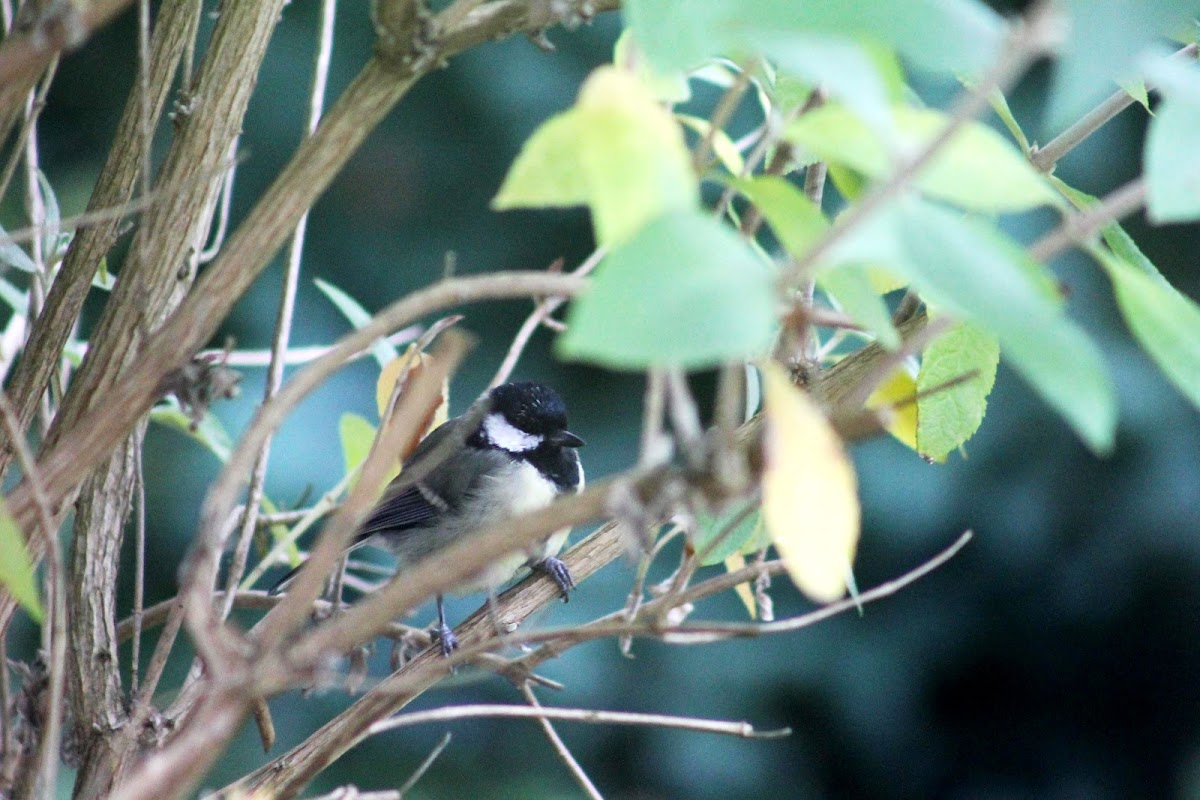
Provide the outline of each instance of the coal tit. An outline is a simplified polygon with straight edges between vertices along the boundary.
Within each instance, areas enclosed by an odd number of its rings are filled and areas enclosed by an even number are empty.
[[[566,405],[555,391],[538,382],[514,382],[495,387],[484,397],[484,414],[471,411],[447,421],[422,440],[407,462],[414,465],[450,437],[462,444],[414,485],[401,473],[383,495],[358,532],[350,549],[370,543],[393,552],[401,569],[492,523],[546,506],[560,494],[580,492],[584,486],[584,473],[577,451],[585,442],[567,429]],[[526,552],[511,555],[451,591],[457,595],[493,590],[525,567],[545,572],[557,583],[565,601],[574,585],[567,566],[557,557],[570,531],[564,528]],[[438,626],[436,633],[443,653],[449,655],[458,645],[445,617],[443,596],[437,596]],[[272,591],[279,591],[297,570],[291,571]]]

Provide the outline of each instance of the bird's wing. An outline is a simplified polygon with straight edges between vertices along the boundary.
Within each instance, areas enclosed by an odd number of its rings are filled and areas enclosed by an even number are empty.
[[[401,530],[422,524],[447,510],[447,504],[436,490],[430,488],[429,480],[442,470],[442,464],[415,484],[407,484],[407,476],[402,472],[384,492],[380,500],[360,529],[355,542],[361,542],[380,532]],[[414,450],[407,463],[415,466],[449,436],[456,434],[461,423],[457,418],[445,422],[425,437]]]

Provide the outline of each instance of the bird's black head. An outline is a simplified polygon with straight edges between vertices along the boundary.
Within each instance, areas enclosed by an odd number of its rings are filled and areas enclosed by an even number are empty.
[[[488,396],[490,407],[477,435],[479,443],[514,453],[524,453],[544,448],[573,448],[583,446],[583,441],[567,429],[567,416],[565,404],[557,393],[544,384],[536,382],[515,382],[501,385],[491,390]]]

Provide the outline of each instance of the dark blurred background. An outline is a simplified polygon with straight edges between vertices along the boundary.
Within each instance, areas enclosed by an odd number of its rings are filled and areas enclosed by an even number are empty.
[[[606,796],[617,798],[733,797],[1030,798],[1200,797],[1200,587],[1200,496],[1196,482],[1200,418],[1139,351],[1124,330],[1104,278],[1082,258],[1064,257],[1059,265],[1074,311],[1101,343],[1119,387],[1122,411],[1116,451],[1098,461],[1012,373],[1002,368],[983,428],[960,458],[932,467],[889,439],[854,448],[866,514],[856,578],[864,589],[914,567],[970,528],[977,538],[949,565],[894,597],[791,636],[686,649],[641,641],[627,660],[610,641],[578,647],[544,670],[567,687],[545,703],[747,720],[761,727],[791,726],[792,738],[756,742],[676,731],[559,724],[562,736]],[[609,58],[620,18],[609,14],[577,32],[551,31],[558,52],[547,55],[525,39],[489,44],[457,58],[402,101],[316,206],[309,225],[294,344],[328,343],[348,330],[346,322],[312,284],[314,277],[333,282],[372,310],[438,278],[450,250],[461,273],[544,268],[560,256],[572,267],[590,251],[590,228],[584,211],[493,213],[487,206],[522,143],[541,121],[570,105],[585,74]],[[352,781],[364,789],[398,787],[448,729],[454,741],[413,793],[413,797],[550,798],[580,794],[533,721],[471,721],[406,729],[366,741],[329,770],[312,791]],[[42,162],[66,215],[82,210],[135,73],[134,15],[128,14],[62,63],[41,124]],[[286,9],[248,114],[234,198],[235,224],[286,162],[303,128],[318,10],[314,0],[297,0]],[[619,471],[634,460],[642,386],[640,377],[556,362],[545,330],[535,338],[517,373],[559,386],[568,402],[590,477]],[[374,420],[375,365],[365,359],[314,393],[283,428],[273,450],[268,494],[284,506],[329,488],[341,475],[338,416],[350,410]],[[175,431],[153,427],[147,440],[149,603],[175,594],[177,564],[194,533],[199,504],[219,465],[210,454]],[[1138,174],[1146,113],[1135,106],[1061,163],[1058,175],[1097,196]],[[463,325],[480,339],[452,390],[455,414],[485,386],[529,306],[525,302],[471,306]],[[1128,228],[1170,280],[1193,298],[1200,294],[1200,226],[1149,228],[1138,218]],[[621,606],[632,578],[630,564],[615,563],[583,586],[569,605],[550,608],[536,624],[582,621]],[[242,347],[267,347],[275,320],[280,258],[224,326]],[[369,56],[372,41],[365,3],[342,3],[329,97],[335,98]],[[272,703],[283,753],[352,699],[330,691],[307,699],[294,692]],[[522,700],[501,678],[463,674],[413,706]],[[1011,104],[1042,142],[1054,135],[1036,124],[1048,70],[1041,68],[1018,87]],[[222,785],[263,761],[257,738],[248,728],[223,760],[212,785]],[[216,410],[230,431],[240,431],[261,394],[263,371],[250,370],[240,399]],[[731,595],[706,602],[696,617],[742,619],[745,613]],[[783,579],[772,590],[781,617],[809,607]],[[1036,215],[1014,221],[1013,234],[1028,241],[1052,221]],[[451,603],[455,620],[476,608],[479,597]],[[372,677],[387,674],[386,646],[371,661]],[[936,102],[948,87],[917,84],[918,93]],[[703,113],[713,97],[700,92],[696,107]]]

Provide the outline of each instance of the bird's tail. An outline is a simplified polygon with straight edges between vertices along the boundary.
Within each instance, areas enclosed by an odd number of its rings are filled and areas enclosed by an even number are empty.
[[[281,594],[304,566],[304,561],[300,565],[290,570],[269,589],[268,594],[273,596]]]

